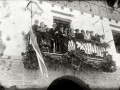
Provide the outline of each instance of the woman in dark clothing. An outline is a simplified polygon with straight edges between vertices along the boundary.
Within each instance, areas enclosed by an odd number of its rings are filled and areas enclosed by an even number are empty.
[[[79,29],[75,29],[76,33],[75,34],[75,38],[77,39],[81,38],[80,37]]]
[[[38,35],[37,30],[38,25],[39,21],[37,20],[35,20],[35,24],[33,26],[32,24],[32,29],[34,34]]]
[[[43,21],[42,23],[41,21],[40,26],[38,26],[37,30],[41,35],[43,39],[45,35],[44,35],[46,31],[45,29],[45,25]]]
[[[46,34],[45,34],[47,45],[49,49],[50,52],[51,42],[52,37],[51,34],[49,32],[50,29],[48,28],[46,28]]]

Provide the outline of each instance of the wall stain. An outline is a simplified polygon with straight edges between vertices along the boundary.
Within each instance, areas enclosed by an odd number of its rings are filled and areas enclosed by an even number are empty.
[[[13,62],[14,61],[10,61],[0,60],[0,64],[1,68],[0,66],[0,71],[8,71],[12,68]]]
[[[11,15],[12,14],[8,13],[3,17],[7,18],[11,16]]]
[[[3,3],[3,7],[5,7],[9,4],[5,1],[7,0],[4,0]]]
[[[1,38],[2,36],[2,31],[0,31],[0,58],[4,55],[4,51],[6,48],[5,44],[3,43],[3,39]]]
[[[10,41],[11,39],[8,35],[6,39],[8,41]]]

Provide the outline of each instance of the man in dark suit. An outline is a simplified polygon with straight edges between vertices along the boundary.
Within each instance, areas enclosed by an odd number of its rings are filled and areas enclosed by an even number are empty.
[[[76,31],[75,36],[76,39],[80,39],[83,40],[84,38],[84,30],[81,30],[81,33],[79,33],[79,29],[74,30]]]
[[[37,30],[39,21],[37,20],[36,19],[34,25],[32,25],[32,29],[34,34],[37,35],[38,35],[38,31]]]
[[[56,33],[57,29],[56,31],[57,24],[55,22],[52,26],[54,27],[49,30],[49,34],[51,35],[51,45],[50,52],[51,52],[55,51],[53,49],[55,48],[54,44],[56,40],[56,35],[55,37]]]
[[[96,41],[96,37],[92,34],[95,32],[91,31],[90,30],[90,34],[91,40]]]
[[[38,30],[37,31],[39,21],[37,20],[35,20],[35,24],[33,25],[32,26],[33,33],[37,36],[37,42],[40,48],[41,39],[42,37]]]
[[[64,31],[64,27],[62,26],[60,26],[60,28],[57,34],[56,34],[58,42],[57,44],[57,48],[58,52],[62,53],[66,52],[67,48],[66,50],[67,47],[65,45],[66,36],[67,36],[65,32]]]

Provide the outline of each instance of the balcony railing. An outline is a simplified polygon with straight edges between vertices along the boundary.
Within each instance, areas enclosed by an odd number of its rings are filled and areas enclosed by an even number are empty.
[[[77,49],[75,48],[80,48],[80,49],[85,51],[86,55],[88,58],[93,60],[94,59],[101,60],[105,59],[106,55],[106,49],[108,46],[108,44],[104,44],[98,43],[91,41],[81,40],[73,39],[69,39],[67,42],[67,46],[68,50],[67,48],[68,51],[75,50]],[[53,53],[50,54],[58,54],[56,51],[56,44],[54,41],[54,44]],[[48,46],[47,48],[46,46],[47,50],[48,51],[44,51],[50,53],[49,50]],[[29,41],[28,40],[26,45],[27,46]],[[63,41],[64,43],[64,40]]]
[[[80,49],[85,51],[87,57],[89,58],[96,59],[96,58],[100,60],[103,60],[106,56],[106,52],[107,54],[106,50],[107,46],[105,45],[108,45],[104,43],[104,44],[92,42],[91,41],[79,40],[73,41],[75,40],[70,40],[68,44],[68,50],[70,51],[71,50],[75,50],[76,48],[80,48]]]

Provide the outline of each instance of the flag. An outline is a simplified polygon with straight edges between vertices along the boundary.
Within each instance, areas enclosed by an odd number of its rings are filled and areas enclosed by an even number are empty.
[[[26,10],[27,9],[32,13],[32,17],[36,14],[41,15],[43,12],[42,8],[39,6],[37,2],[30,0],[25,9]]]
[[[48,73],[47,68],[45,64],[44,60],[39,47],[37,41],[37,39],[35,38],[37,38],[33,32],[31,26],[30,29],[30,44],[32,44],[34,50],[35,50],[38,61],[39,67],[42,74],[44,76],[48,77]],[[32,17],[31,17],[32,19],[34,15],[37,14],[41,15],[43,12],[43,11],[37,3],[38,2],[32,1],[30,0],[28,4],[25,9],[28,9],[31,13],[32,11],[31,15],[32,13]],[[31,5],[30,6],[30,4],[31,4]]]
[[[41,53],[40,49],[38,45],[36,37],[31,28],[30,29],[30,37],[31,43],[33,47],[33,48],[35,51],[37,56],[38,62],[40,69],[40,70],[42,74],[43,75],[47,77],[48,77],[47,67],[46,66],[44,62],[43,57]]]

